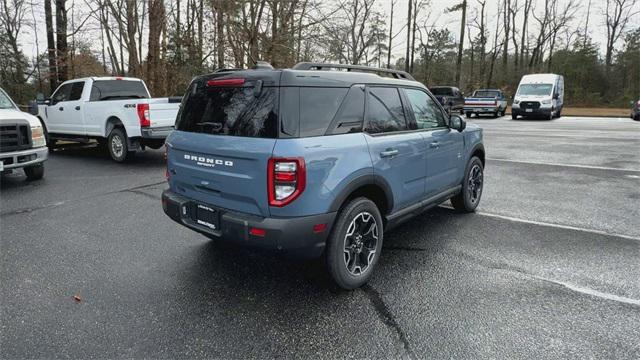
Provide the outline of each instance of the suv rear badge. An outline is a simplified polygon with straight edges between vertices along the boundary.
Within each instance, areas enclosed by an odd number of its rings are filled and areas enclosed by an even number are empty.
[[[233,161],[229,161],[200,156],[185,154],[183,159],[196,162],[197,165],[209,167],[215,167],[216,165],[233,166]]]

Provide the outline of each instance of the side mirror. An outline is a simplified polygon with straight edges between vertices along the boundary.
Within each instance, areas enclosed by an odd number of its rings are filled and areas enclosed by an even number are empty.
[[[458,131],[461,132],[466,128],[466,123],[464,119],[463,120],[461,116],[455,114],[450,116],[450,128]]]
[[[559,94],[555,93],[557,94],[554,94],[553,99],[557,100],[558,98],[559,100]]]

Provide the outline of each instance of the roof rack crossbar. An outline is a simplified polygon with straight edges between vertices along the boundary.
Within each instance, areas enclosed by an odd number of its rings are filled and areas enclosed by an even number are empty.
[[[297,70],[314,70],[337,69],[345,69],[348,71],[354,71],[376,73],[388,74],[398,79],[415,80],[410,74],[404,71],[392,69],[378,68],[371,67],[360,65],[337,64],[329,63],[300,62],[291,68]]]

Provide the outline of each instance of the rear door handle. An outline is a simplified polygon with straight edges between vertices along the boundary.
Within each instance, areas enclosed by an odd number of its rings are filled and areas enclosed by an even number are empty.
[[[63,111],[65,109],[63,107],[59,107],[58,109],[59,111]]]
[[[381,158],[392,157],[398,154],[400,152],[396,149],[388,149],[379,153]]]
[[[432,148],[439,148],[439,142],[433,142],[429,144],[429,147]]]

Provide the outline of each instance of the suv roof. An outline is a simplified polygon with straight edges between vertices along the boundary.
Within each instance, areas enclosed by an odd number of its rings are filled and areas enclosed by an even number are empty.
[[[200,76],[200,77],[221,79],[241,77],[247,79],[263,80],[263,86],[297,86],[312,87],[316,86],[331,87],[349,87],[355,84],[370,84],[409,85],[425,88],[423,84],[417,81],[409,74],[403,71],[390,69],[374,68],[357,65],[353,65],[303,62],[296,64],[292,69],[220,69],[213,73]]]

